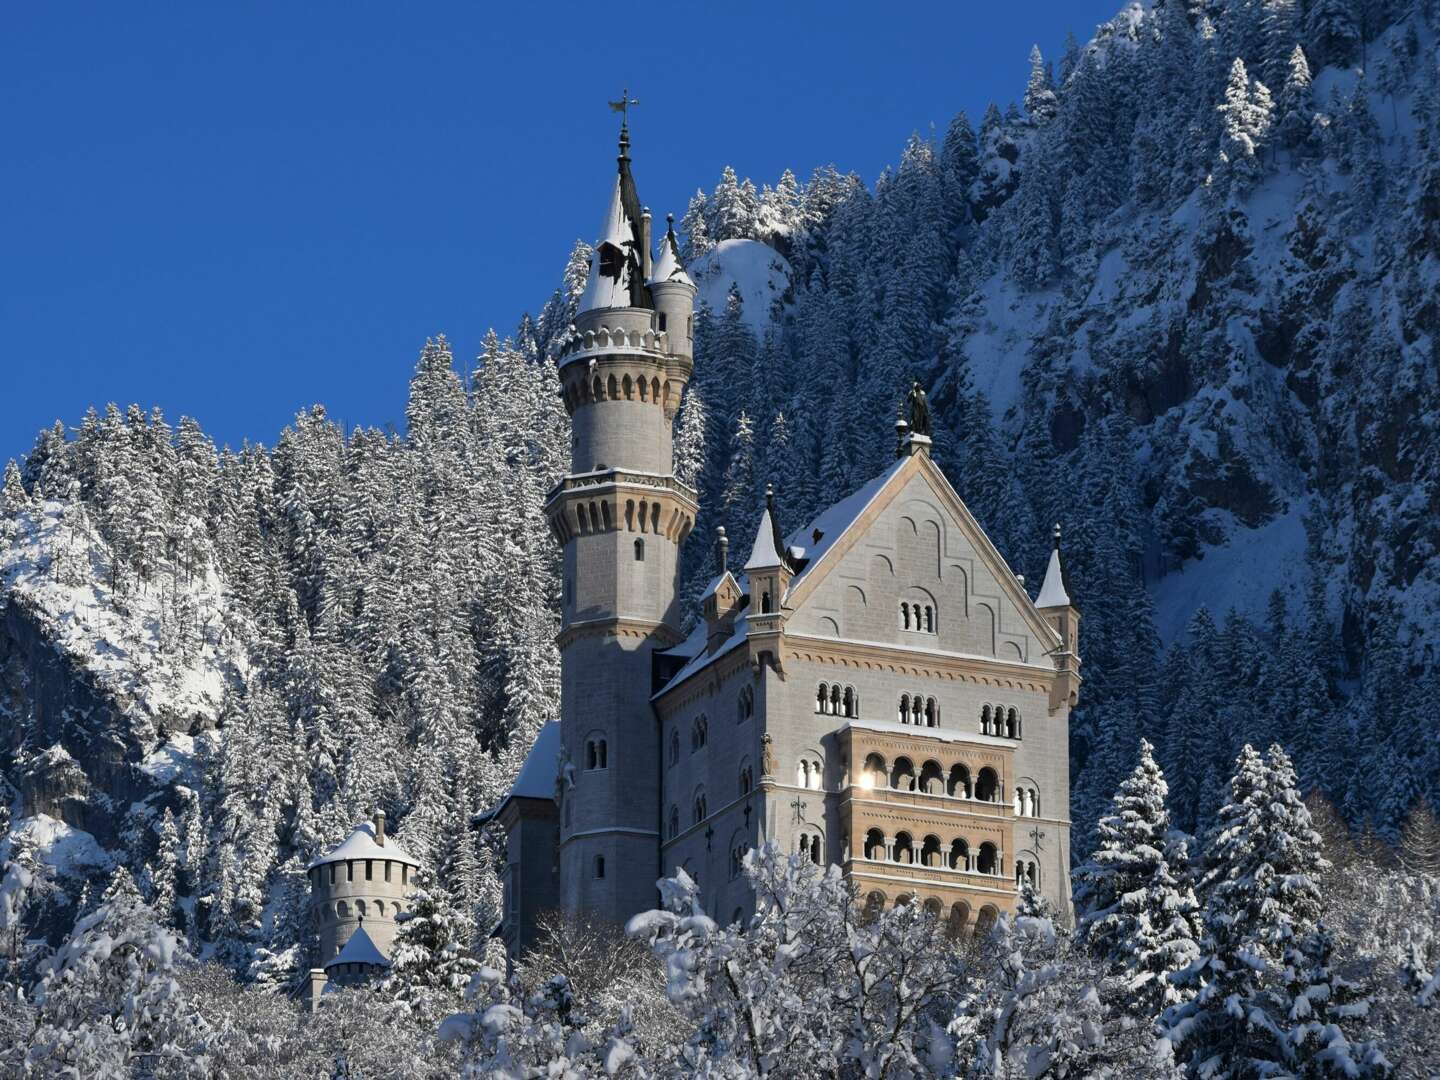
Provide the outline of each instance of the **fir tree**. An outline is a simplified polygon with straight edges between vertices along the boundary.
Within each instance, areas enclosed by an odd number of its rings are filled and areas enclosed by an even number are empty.
[[[419,1025],[433,1025],[462,1006],[466,987],[481,965],[468,951],[473,929],[467,916],[452,905],[445,890],[439,887],[431,871],[421,868],[414,880],[414,888],[407,898],[407,909],[396,918],[399,926],[390,951],[391,966],[378,991],[394,1001],[398,1014]]]

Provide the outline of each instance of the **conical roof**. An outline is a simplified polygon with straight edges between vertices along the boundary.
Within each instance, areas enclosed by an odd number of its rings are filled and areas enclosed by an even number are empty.
[[[775,540],[776,531],[768,506],[762,516],[750,557],[743,568],[746,572],[757,569],[765,569],[782,566],[782,559]]]
[[[693,285],[684,268],[678,249],[678,242],[673,229],[673,214],[667,217],[667,232],[661,240],[659,253],[652,267],[650,282],[655,283],[671,281]]]
[[[390,962],[373,942],[365,929],[362,921],[361,925],[357,928],[337,955],[325,965],[327,969],[331,966],[348,963],[362,963],[376,966],[389,967]]]
[[[392,839],[387,835],[382,844],[377,841],[375,827],[372,822],[365,822],[356,826],[348,838],[333,849],[317,858],[309,864],[309,868],[335,862],[364,859],[386,859],[405,863],[417,867],[421,865],[418,860],[408,854]]]
[[[1039,594],[1034,603],[1038,609],[1073,606],[1066,585],[1059,547],[1059,527],[1057,524],[1055,539],[1044,580]]]

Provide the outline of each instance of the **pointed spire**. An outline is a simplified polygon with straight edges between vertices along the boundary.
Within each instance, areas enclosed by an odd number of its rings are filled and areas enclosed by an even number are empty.
[[[725,528],[718,525],[717,530],[716,548],[718,565],[718,574],[723,575],[728,571],[728,549],[729,543]]]
[[[745,571],[774,568],[784,565],[780,552],[780,542],[772,511],[774,502],[773,488],[767,485],[766,496],[766,507],[762,515],[751,554],[744,568]]]
[[[684,268],[678,248],[678,240],[674,231],[674,214],[667,214],[667,233],[662,237],[659,253],[654,263],[650,277],[651,284],[671,281],[693,285]]]
[[[1037,608],[1067,607],[1072,606],[1065,579],[1060,552],[1061,526],[1057,523],[1052,530],[1053,546],[1045,577],[1036,604]]]

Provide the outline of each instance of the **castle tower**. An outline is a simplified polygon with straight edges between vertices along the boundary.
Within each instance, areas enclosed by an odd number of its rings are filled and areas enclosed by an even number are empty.
[[[345,841],[310,864],[311,906],[320,940],[319,968],[311,972],[311,995],[313,1001],[329,976],[339,982],[355,982],[385,966],[397,928],[396,917],[403,908],[419,863],[386,835],[384,812],[377,812],[373,821],[359,824]]]
[[[571,471],[549,495],[545,512],[563,550],[561,760],[560,905],[566,913],[582,911],[618,921],[655,905],[660,817],[659,746],[653,709],[652,654],[680,641],[677,599],[680,548],[694,523],[696,493],[673,475],[672,427],[692,366],[692,313],[696,289],[685,274],[671,226],[652,265],[650,215],[640,204],[630,168],[628,130],[622,125],[616,178],[576,320],[557,357],[563,397],[573,423]]]
[[[1051,689],[1051,711],[1077,705],[1081,678],[1079,673],[1081,662],[1078,649],[1078,628],[1081,615],[1071,599],[1060,551],[1061,527],[1058,523],[1054,526],[1052,551],[1040,592],[1034,603],[1045,620],[1059,636],[1063,645],[1054,657],[1059,674]]]

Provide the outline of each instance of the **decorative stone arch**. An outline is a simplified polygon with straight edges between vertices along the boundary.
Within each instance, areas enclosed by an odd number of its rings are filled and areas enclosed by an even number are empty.
[[[886,857],[886,839],[884,833],[878,828],[873,827],[867,830],[863,843],[862,852],[865,858],[874,861],[883,861]]]
[[[977,602],[974,607],[974,616],[979,643],[982,650],[992,656],[995,656],[997,619],[994,607],[989,602]]]
[[[943,908],[943,903],[938,897],[931,897],[924,900],[923,907],[926,915],[938,923],[941,919]]]
[[[862,771],[862,777],[868,780],[868,786],[872,788],[885,788],[889,786],[889,769],[885,758],[878,753],[871,752],[867,755]]]
[[[915,791],[916,775],[913,763],[909,757],[904,755],[897,757],[894,765],[891,770],[890,787],[896,790],[905,791]]]
[[[981,768],[976,776],[973,797],[979,801],[994,802],[999,801],[1003,794],[999,775],[993,767],[987,765]]]
[[[929,590],[917,585],[910,585],[902,591],[898,600],[900,606],[899,617],[901,629],[917,633],[934,634],[938,632],[939,609],[935,597]]]
[[[891,857],[894,862],[913,866],[916,860],[916,855],[913,838],[910,832],[906,830],[901,830],[895,834],[891,848]]]
[[[958,940],[968,933],[970,918],[970,905],[964,901],[957,901],[952,906],[948,915],[946,925],[947,936],[952,940]]]
[[[1015,814],[1020,817],[1037,817],[1040,813],[1039,786],[1034,779],[1027,776],[1016,779],[1014,783],[1013,803]]]
[[[1006,641],[1002,643],[998,658],[1018,662],[1024,662],[1024,652],[1020,645],[1013,641]]]
[[[608,378],[607,383],[607,395],[609,399],[614,400],[619,398],[619,385],[615,375],[611,373]]]
[[[943,769],[940,763],[933,759],[928,759],[922,764],[918,782],[918,790],[924,793],[937,795],[945,793],[945,779]]]
[[[923,839],[920,852],[920,863],[927,867],[940,867],[944,858],[942,842],[939,836],[934,834],[928,834]]]
[[[1042,886],[1041,867],[1040,861],[1034,852],[1027,849],[1017,853],[1014,860],[1014,873],[1017,890],[1027,883],[1033,889],[1039,890]]]
[[[871,580],[887,578],[893,578],[895,573],[893,563],[888,556],[877,552],[870,555]]]
[[[886,901],[886,897],[883,891],[877,889],[871,891],[867,894],[864,906],[862,910],[862,921],[867,923],[872,922],[879,916],[884,909]]]
[[[999,849],[992,841],[986,841],[981,843],[975,858],[975,871],[982,874],[998,875],[1004,872]]]
[[[977,937],[983,937],[989,933],[998,919],[999,913],[995,905],[987,904],[980,908],[975,924],[974,932]]]
[[[961,836],[952,840],[947,856],[948,868],[959,871],[970,871],[973,865],[969,842]]]
[[[946,793],[952,798],[971,798],[973,794],[972,780],[969,768],[963,763],[956,763],[951,766],[947,779]]]
[[[835,619],[829,616],[820,616],[817,621],[819,631],[823,634],[827,633],[831,636],[839,637],[840,631],[839,624]]]

